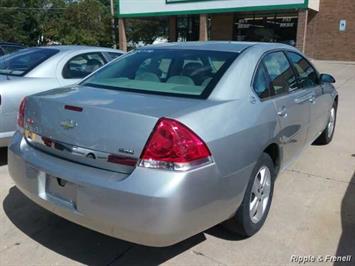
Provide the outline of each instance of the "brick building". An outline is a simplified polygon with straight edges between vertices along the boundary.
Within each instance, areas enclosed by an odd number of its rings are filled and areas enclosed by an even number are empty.
[[[281,42],[296,46],[310,57],[317,59],[355,61],[355,0],[116,0],[116,15],[119,19],[119,27],[120,49],[126,49],[125,21],[131,18],[167,19],[168,24],[170,41],[222,40]]]

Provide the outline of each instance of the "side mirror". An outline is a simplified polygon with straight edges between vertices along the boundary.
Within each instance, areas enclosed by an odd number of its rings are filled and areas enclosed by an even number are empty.
[[[335,78],[332,75],[328,74],[321,74],[320,77],[320,81],[323,83],[334,83],[336,82]]]

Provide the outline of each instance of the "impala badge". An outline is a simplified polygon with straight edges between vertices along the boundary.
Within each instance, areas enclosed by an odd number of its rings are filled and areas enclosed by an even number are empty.
[[[72,129],[78,126],[77,122],[76,122],[73,120],[64,120],[66,121],[62,121],[60,124],[62,128],[63,127],[65,129]]]

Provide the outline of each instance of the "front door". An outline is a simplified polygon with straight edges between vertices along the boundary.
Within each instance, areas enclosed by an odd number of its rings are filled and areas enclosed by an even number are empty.
[[[298,76],[300,86],[303,90],[308,91],[309,95],[310,109],[310,124],[307,136],[307,142],[313,142],[320,134],[324,130],[326,126],[329,114],[323,110],[329,110],[329,101],[327,95],[323,95],[323,90],[320,84],[317,72],[313,66],[301,55],[297,53],[293,52],[287,52],[287,55],[290,60],[291,61]]]
[[[280,128],[278,139],[283,151],[283,161],[286,165],[295,158],[302,150],[306,141],[307,132],[310,120],[310,111],[309,92],[298,87],[297,79],[291,66],[286,56],[282,51],[266,54],[263,60],[272,84],[273,101],[278,117]]]

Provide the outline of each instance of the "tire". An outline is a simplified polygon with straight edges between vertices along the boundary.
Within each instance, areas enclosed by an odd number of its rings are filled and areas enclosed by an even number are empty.
[[[263,153],[259,159],[253,171],[245,193],[244,198],[241,205],[234,216],[222,224],[229,231],[237,234],[242,237],[249,237],[257,233],[263,225],[267,217],[271,205],[273,193],[275,176],[275,169],[274,164],[269,154]],[[264,175],[269,174],[269,178],[264,176],[266,182],[261,190],[257,191],[253,181],[258,181],[260,186],[261,173],[265,169]],[[250,210],[251,203],[253,202],[263,210],[258,215],[257,211],[254,216]],[[265,207],[261,207],[258,197],[266,197],[260,201],[264,203]],[[266,198],[267,188],[269,188],[267,201],[265,201]],[[262,190],[264,194],[260,194]],[[258,193],[257,197],[255,193]],[[258,207],[256,209],[260,211]]]
[[[325,145],[329,144],[332,140],[334,135],[336,125],[337,109],[337,105],[335,101],[330,111],[329,116],[328,122],[326,127],[319,137],[315,140],[313,144],[318,145]]]

